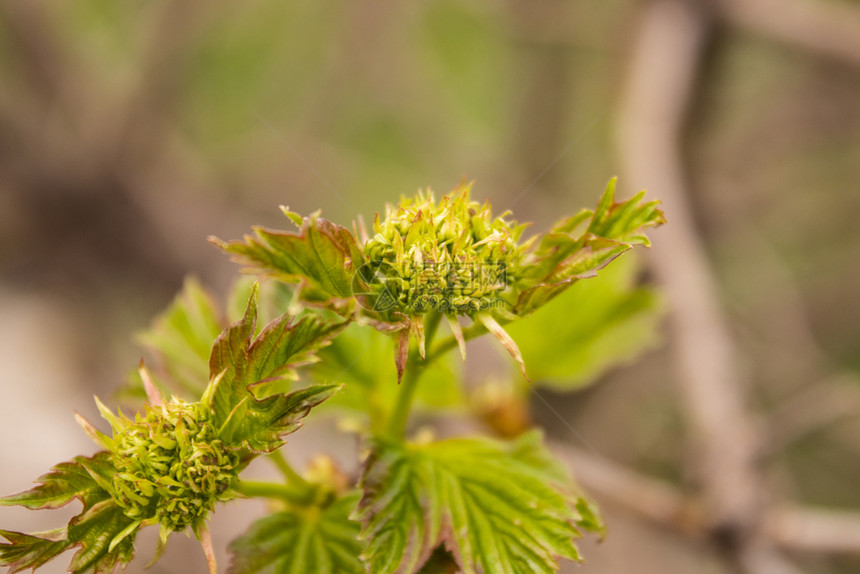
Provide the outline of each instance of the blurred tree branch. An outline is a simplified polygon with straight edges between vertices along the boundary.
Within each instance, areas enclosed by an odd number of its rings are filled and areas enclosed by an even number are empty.
[[[580,483],[605,501],[653,523],[693,539],[703,539],[708,536],[710,525],[693,498],[687,496],[676,487],[664,481],[650,477],[612,461],[564,443],[551,443],[552,450],[574,473]],[[749,564],[758,565],[761,569],[751,569],[752,572],[794,572],[770,551],[760,551],[773,545],[789,551],[804,551],[860,554],[860,512],[837,511],[793,504],[774,505],[762,515],[761,529],[750,541],[749,555],[742,559]],[[774,569],[780,564],[784,569]]]
[[[661,0],[645,4],[633,50],[624,109],[621,113],[622,158],[629,178],[638,186],[644,184],[657,191],[664,202],[669,225],[655,234],[655,246],[650,262],[673,307],[669,319],[679,387],[693,433],[695,464],[693,474],[702,487],[704,510],[716,536],[744,539],[753,529],[763,503],[763,490],[756,464],[760,448],[759,432],[745,405],[743,374],[738,369],[733,340],[720,308],[718,293],[699,234],[693,224],[680,152],[682,130],[697,77],[700,57],[707,41],[711,20],[704,10],[687,1]]]
[[[761,534],[761,520],[767,504],[767,489],[759,464],[763,439],[758,422],[745,403],[747,382],[738,364],[734,340],[722,311],[717,287],[702,240],[694,225],[681,151],[683,130],[700,71],[700,63],[714,20],[704,4],[679,0],[658,0],[644,4],[633,46],[626,95],[621,113],[621,153],[627,175],[638,186],[644,184],[660,192],[670,224],[656,235],[651,264],[672,305],[669,323],[679,388],[693,436],[690,473],[700,487],[702,514],[706,532],[734,570],[751,574],[766,574],[795,570],[779,554],[773,543]]]
[[[80,280],[105,267],[97,259],[110,256],[110,250],[98,247],[121,244],[122,254],[108,264],[133,274],[145,266],[149,279],[160,278],[171,290],[181,276],[210,252],[203,242],[170,242],[177,233],[202,237],[207,234],[194,226],[204,223],[196,218],[177,219],[177,211],[164,209],[163,194],[153,194],[154,189],[196,189],[213,186],[213,181],[203,181],[193,168],[200,163],[186,160],[194,154],[172,127],[171,113],[180,90],[183,67],[199,31],[224,7],[223,3],[210,4],[205,11],[183,2],[158,2],[145,6],[140,17],[144,29],[133,70],[125,84],[108,88],[54,21],[43,4],[12,0],[0,4],[0,22],[7,31],[4,40],[15,56],[23,81],[14,82],[0,97],[0,124],[4,129],[0,139],[0,172],[7,187],[17,190],[12,206],[18,220],[41,221],[28,227],[51,229],[51,235],[39,235],[22,242],[31,252],[43,251],[46,260],[57,259],[56,265],[43,266],[47,271],[55,267],[64,273],[72,269]],[[51,237],[62,236],[67,245],[79,244],[72,262],[54,250]],[[227,215],[229,211],[211,194],[205,208]]]
[[[550,446],[557,457],[571,468],[579,482],[602,498],[641,517],[660,525],[685,534],[698,536],[702,534],[701,521],[690,501],[675,487],[662,481],[648,477],[613,461],[572,446],[561,443],[555,443]]]
[[[751,31],[820,55],[837,58],[856,65],[860,63],[860,7],[845,1],[803,0],[713,0],[714,6],[728,22]]]
[[[708,6],[717,6],[719,15],[818,53],[860,62],[860,11],[854,8],[794,1],[787,2],[724,0],[709,4],[679,0],[656,0],[642,5],[621,117],[621,153],[627,175],[639,186],[644,184],[661,193],[670,224],[657,233],[651,263],[673,306],[670,322],[678,382],[693,436],[694,460],[690,471],[701,487],[701,508],[668,486],[582,453],[576,453],[580,478],[592,488],[639,514],[688,534],[700,530],[716,543],[735,570],[752,574],[786,573],[799,571],[779,554],[777,548],[860,553],[860,514],[828,512],[800,507],[773,509],[760,463],[766,432],[747,405],[745,378],[738,364],[733,336],[721,309],[718,288],[703,245],[694,224],[681,150],[683,133],[714,16]],[[823,403],[820,409],[804,409],[801,417],[790,402],[777,418],[779,444],[855,409],[855,401],[835,410],[833,402],[845,403],[843,396]],[[808,396],[797,399],[808,407]]]
[[[774,508],[769,514],[764,525],[764,532],[775,543],[787,549],[824,552],[860,554],[860,513],[796,506],[787,506]]]
[[[860,392],[858,388],[860,381],[857,376],[849,372],[842,372],[809,386],[783,401],[770,416],[768,448],[771,453],[775,453],[801,438],[851,417],[856,417],[860,411]]]

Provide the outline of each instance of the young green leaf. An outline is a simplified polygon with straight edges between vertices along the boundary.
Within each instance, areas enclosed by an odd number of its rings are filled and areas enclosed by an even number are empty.
[[[225,443],[245,446],[254,454],[272,452],[284,444],[283,436],[292,433],[301,426],[300,422],[312,408],[325,401],[341,389],[343,385],[313,385],[287,394],[274,395],[261,400],[254,399],[250,394],[237,405],[221,427],[220,436]]]
[[[289,283],[300,283],[302,300],[334,309],[341,309],[352,304],[352,281],[356,271],[363,264],[363,256],[353,236],[347,229],[329,222],[317,213],[305,218],[298,233],[284,232],[255,228],[255,236],[246,235],[243,241],[224,242],[215,238],[209,240],[226,252],[232,254],[238,262],[248,265],[252,271],[272,276]]]
[[[364,574],[365,568],[359,558],[363,547],[358,540],[359,524],[348,519],[360,497],[356,491],[321,506],[314,505],[306,508],[291,508],[271,514],[255,522],[247,532],[230,544],[231,559],[230,574],[304,574],[312,572],[316,574]]]
[[[456,317],[465,315],[489,329],[515,358],[520,358],[516,346],[502,326],[519,317],[526,317],[582,278],[592,277],[608,263],[637,244],[649,245],[643,230],[665,222],[656,201],[644,202],[642,193],[623,203],[614,202],[615,179],[611,180],[594,212],[585,210],[560,222],[542,239],[538,234],[522,241],[527,224],[518,224],[507,212],[494,216],[489,202],[482,204],[470,199],[471,184],[462,184],[438,201],[430,190],[386,207],[384,219],[377,214],[371,235],[364,230],[356,236],[314,214],[303,219],[299,234],[256,229],[256,234],[238,242],[212,241],[258,273],[270,275],[282,281],[300,283],[300,298],[306,303],[320,305],[345,316],[353,316],[394,337],[396,380],[403,378],[412,338],[422,359],[426,352],[422,327],[425,314],[432,312],[444,313],[449,319],[461,353],[465,355],[465,340]],[[299,216],[290,212],[286,215],[295,222]]]
[[[0,565],[9,567],[9,574],[14,574],[29,569],[35,570],[67,550],[71,544],[66,538],[66,529],[61,529],[43,533],[37,536],[12,531],[0,530],[0,535],[7,539],[10,543],[0,543]]]
[[[63,462],[52,468],[50,472],[36,479],[39,485],[21,493],[0,498],[0,506],[20,505],[32,509],[52,509],[62,507],[76,498],[82,502],[85,510],[110,496],[94,477],[109,480],[113,470],[108,452],[100,452],[90,458],[81,456],[75,458],[70,462]]]
[[[257,317],[257,290],[254,288],[243,318],[224,331],[215,341],[210,359],[211,382],[203,400],[212,408],[213,421],[222,439],[229,444],[246,443],[253,452],[270,452],[284,443],[279,437],[298,428],[298,422],[310,409],[328,398],[339,389],[340,385],[319,385],[284,394],[289,384],[298,378],[295,368],[318,361],[313,352],[325,345],[343,328],[344,324],[329,324],[314,316],[305,316],[297,320],[285,315],[269,323],[258,336],[254,336]]]
[[[611,179],[594,213],[586,210],[573,217],[561,221],[542,239],[526,262],[524,279],[520,283],[521,289],[513,309],[514,314],[523,317],[528,315],[554,298],[580,279],[595,276],[597,272],[620,255],[636,245],[651,245],[644,233],[645,229],[662,225],[665,221],[663,214],[658,208],[659,201],[642,202],[644,191],[627,201],[618,203],[614,201],[616,179]],[[587,222],[587,226],[583,233],[578,230]]]
[[[581,559],[573,540],[581,536],[581,530],[595,530],[601,528],[591,513],[584,515],[580,509],[588,508],[570,480],[542,445],[539,433],[530,433],[510,443],[478,438],[448,440],[427,444],[376,443],[367,462],[362,481],[363,496],[355,516],[363,522],[362,537],[368,544],[363,556],[369,571],[378,574],[410,574],[419,571],[440,543],[454,555],[461,570],[467,574],[513,574],[552,573],[558,569],[557,558]]]
[[[32,535],[0,530],[0,534],[8,540],[10,544],[0,544],[0,565],[10,566],[10,573],[37,568],[69,549],[79,547],[69,565],[68,571],[74,574],[99,574],[111,572],[131,561],[134,556],[134,540],[137,532],[136,528],[128,534],[123,535],[134,523],[109,499],[97,504],[89,510],[73,518],[66,529]]]
[[[167,401],[141,365],[141,377],[150,401],[134,419],[110,411],[97,399],[98,408],[114,430],[111,438],[78,416],[85,431],[107,451],[58,465],[39,480],[41,484],[29,491],[1,499],[0,504],[16,504],[34,508],[57,508],[78,497],[84,504],[83,512],[70,521],[66,529],[43,536],[9,532],[9,543],[0,547],[0,563],[19,569],[38,566],[68,548],[81,546],[70,566],[72,573],[108,572],[132,559],[134,538],[141,527],[158,523],[160,530],[158,556],[170,533],[191,527],[204,548],[210,568],[214,571],[214,558],[205,521],[216,504],[231,498],[238,473],[259,453],[268,452],[283,444],[282,436],[297,429],[306,413],[338,390],[339,385],[317,385],[286,393],[288,384],[297,379],[296,367],[316,361],[313,353],[343,327],[309,316],[294,320],[286,315],[274,320],[255,336],[257,291],[254,287],[244,318],[221,333],[212,346],[210,361],[212,379],[199,402],[188,403],[177,398]],[[182,298],[167,315],[178,321],[163,329],[182,339],[196,332],[186,320],[191,305],[214,321],[210,306],[201,299],[201,292],[191,283],[192,304]]]
[[[507,331],[516,342],[535,382],[563,389],[574,389],[590,383],[610,367],[629,360],[660,340],[657,331],[661,306],[659,299],[651,288],[633,286],[637,268],[635,260],[624,258],[606,269],[596,278],[578,284],[529,316],[506,326]]]
[[[104,500],[70,521],[67,530],[67,539],[72,546],[79,545],[80,549],[73,557],[68,569],[75,574],[94,574],[113,571],[120,565],[127,564],[134,556],[134,541],[140,525],[125,515],[122,509],[112,500]]]
[[[134,554],[133,543],[139,524],[126,516],[105,487],[109,488],[112,475],[116,472],[111,463],[109,452],[99,452],[92,458],[76,457],[73,461],[59,464],[38,480],[42,483],[29,491],[0,499],[2,505],[18,504],[32,509],[59,508],[77,497],[83,504],[82,512],[70,520],[66,529],[31,535],[8,531],[0,532],[10,543],[0,545],[0,565],[9,566],[11,573],[38,567],[65,551],[76,546],[81,547],[70,562],[69,571],[77,574],[111,572],[116,566],[129,562]]]

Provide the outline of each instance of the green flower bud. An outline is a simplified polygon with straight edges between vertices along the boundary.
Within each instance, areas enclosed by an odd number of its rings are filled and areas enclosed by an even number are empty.
[[[364,254],[399,312],[411,317],[434,310],[469,315],[504,303],[502,295],[523,257],[524,248],[517,243],[524,227],[505,219],[506,214],[493,218],[489,203],[482,204],[469,200],[470,186],[463,184],[437,202],[431,192],[421,193],[414,199],[404,199],[396,206],[387,206],[385,219],[374,223],[374,236],[363,246]]]
[[[147,406],[145,413],[118,430],[112,452],[113,463],[117,471],[113,478],[114,498],[127,516],[135,520],[155,520],[168,530],[178,531],[195,524],[201,524],[217,502],[225,500],[238,472],[239,456],[216,438],[216,431],[208,419],[210,411],[198,403],[173,402],[162,406]]]

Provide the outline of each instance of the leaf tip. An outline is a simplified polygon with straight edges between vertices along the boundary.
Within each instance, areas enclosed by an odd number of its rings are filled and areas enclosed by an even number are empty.
[[[229,243],[221,239],[214,235],[210,235],[206,238],[209,243],[222,250],[227,251],[229,248]]]
[[[163,407],[167,402],[163,394],[154,383],[146,366],[142,357],[137,368],[140,376],[148,399],[151,405],[154,406]]]
[[[110,450],[110,446],[108,437],[102,433],[79,413],[76,410],[73,415],[76,421],[84,431],[97,445]]]
[[[531,382],[528,376],[522,354],[518,346],[514,340],[496,320],[488,314],[478,314],[477,317],[480,321],[495,337],[515,360],[519,363],[521,372],[526,381]]]
[[[297,213],[290,210],[288,206],[284,205],[280,205],[279,208],[284,215],[295,225],[300,228],[303,222],[303,217]]]

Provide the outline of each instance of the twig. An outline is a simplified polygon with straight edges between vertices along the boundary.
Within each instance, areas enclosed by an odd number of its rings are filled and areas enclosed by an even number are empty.
[[[555,455],[568,466],[581,484],[599,497],[656,524],[693,537],[700,537],[706,534],[701,514],[687,497],[672,485],[644,475],[617,463],[564,443],[552,442],[550,446]],[[860,554],[860,512],[830,510],[799,505],[773,507],[763,515],[760,532],[752,535],[736,559],[743,567],[758,573],[790,574],[799,571],[774,551],[775,547],[793,551]]]
[[[745,411],[740,375],[730,334],[719,307],[717,292],[704,250],[693,224],[683,176],[680,153],[680,139],[689,99],[695,83],[699,60],[708,32],[708,18],[686,1],[662,0],[649,4],[642,18],[641,29],[635,46],[626,106],[623,113],[621,142],[629,180],[636,186],[648,185],[664,201],[669,225],[655,233],[652,264],[671,302],[670,326],[680,388],[694,434],[695,446],[698,457],[696,475],[702,484],[706,510],[716,528],[744,528],[752,523],[761,505],[759,480],[755,467],[758,450],[755,427]]]
[[[748,545],[740,554],[738,566],[744,571],[751,572],[758,574],[803,574],[803,571],[787,560],[768,543],[756,543]]]
[[[751,31],[818,54],[839,59],[855,64],[860,64],[860,8],[847,2],[830,2],[822,0],[716,0],[713,4],[727,21]]]
[[[681,0],[658,0],[645,5],[634,46],[626,102],[621,119],[621,147],[628,180],[638,187],[647,186],[663,199],[669,225],[655,233],[652,266],[672,305],[669,323],[679,388],[693,435],[692,473],[700,483],[703,515],[713,540],[720,545],[724,556],[742,572],[764,574],[775,571],[774,564],[782,563],[775,551],[758,541],[757,533],[766,491],[757,465],[761,446],[760,431],[745,406],[744,381],[740,372],[731,335],[720,307],[717,287],[700,238],[694,226],[682,164],[681,136],[711,23],[710,16],[695,3]]]
[[[839,553],[860,554],[860,512],[840,511],[798,506],[775,509],[769,513],[763,528],[765,535],[776,544],[790,550]]]
[[[857,388],[858,377],[852,373],[844,372],[809,386],[783,402],[770,417],[768,444],[769,452],[774,453],[805,436],[853,416],[860,414],[860,392]]]

